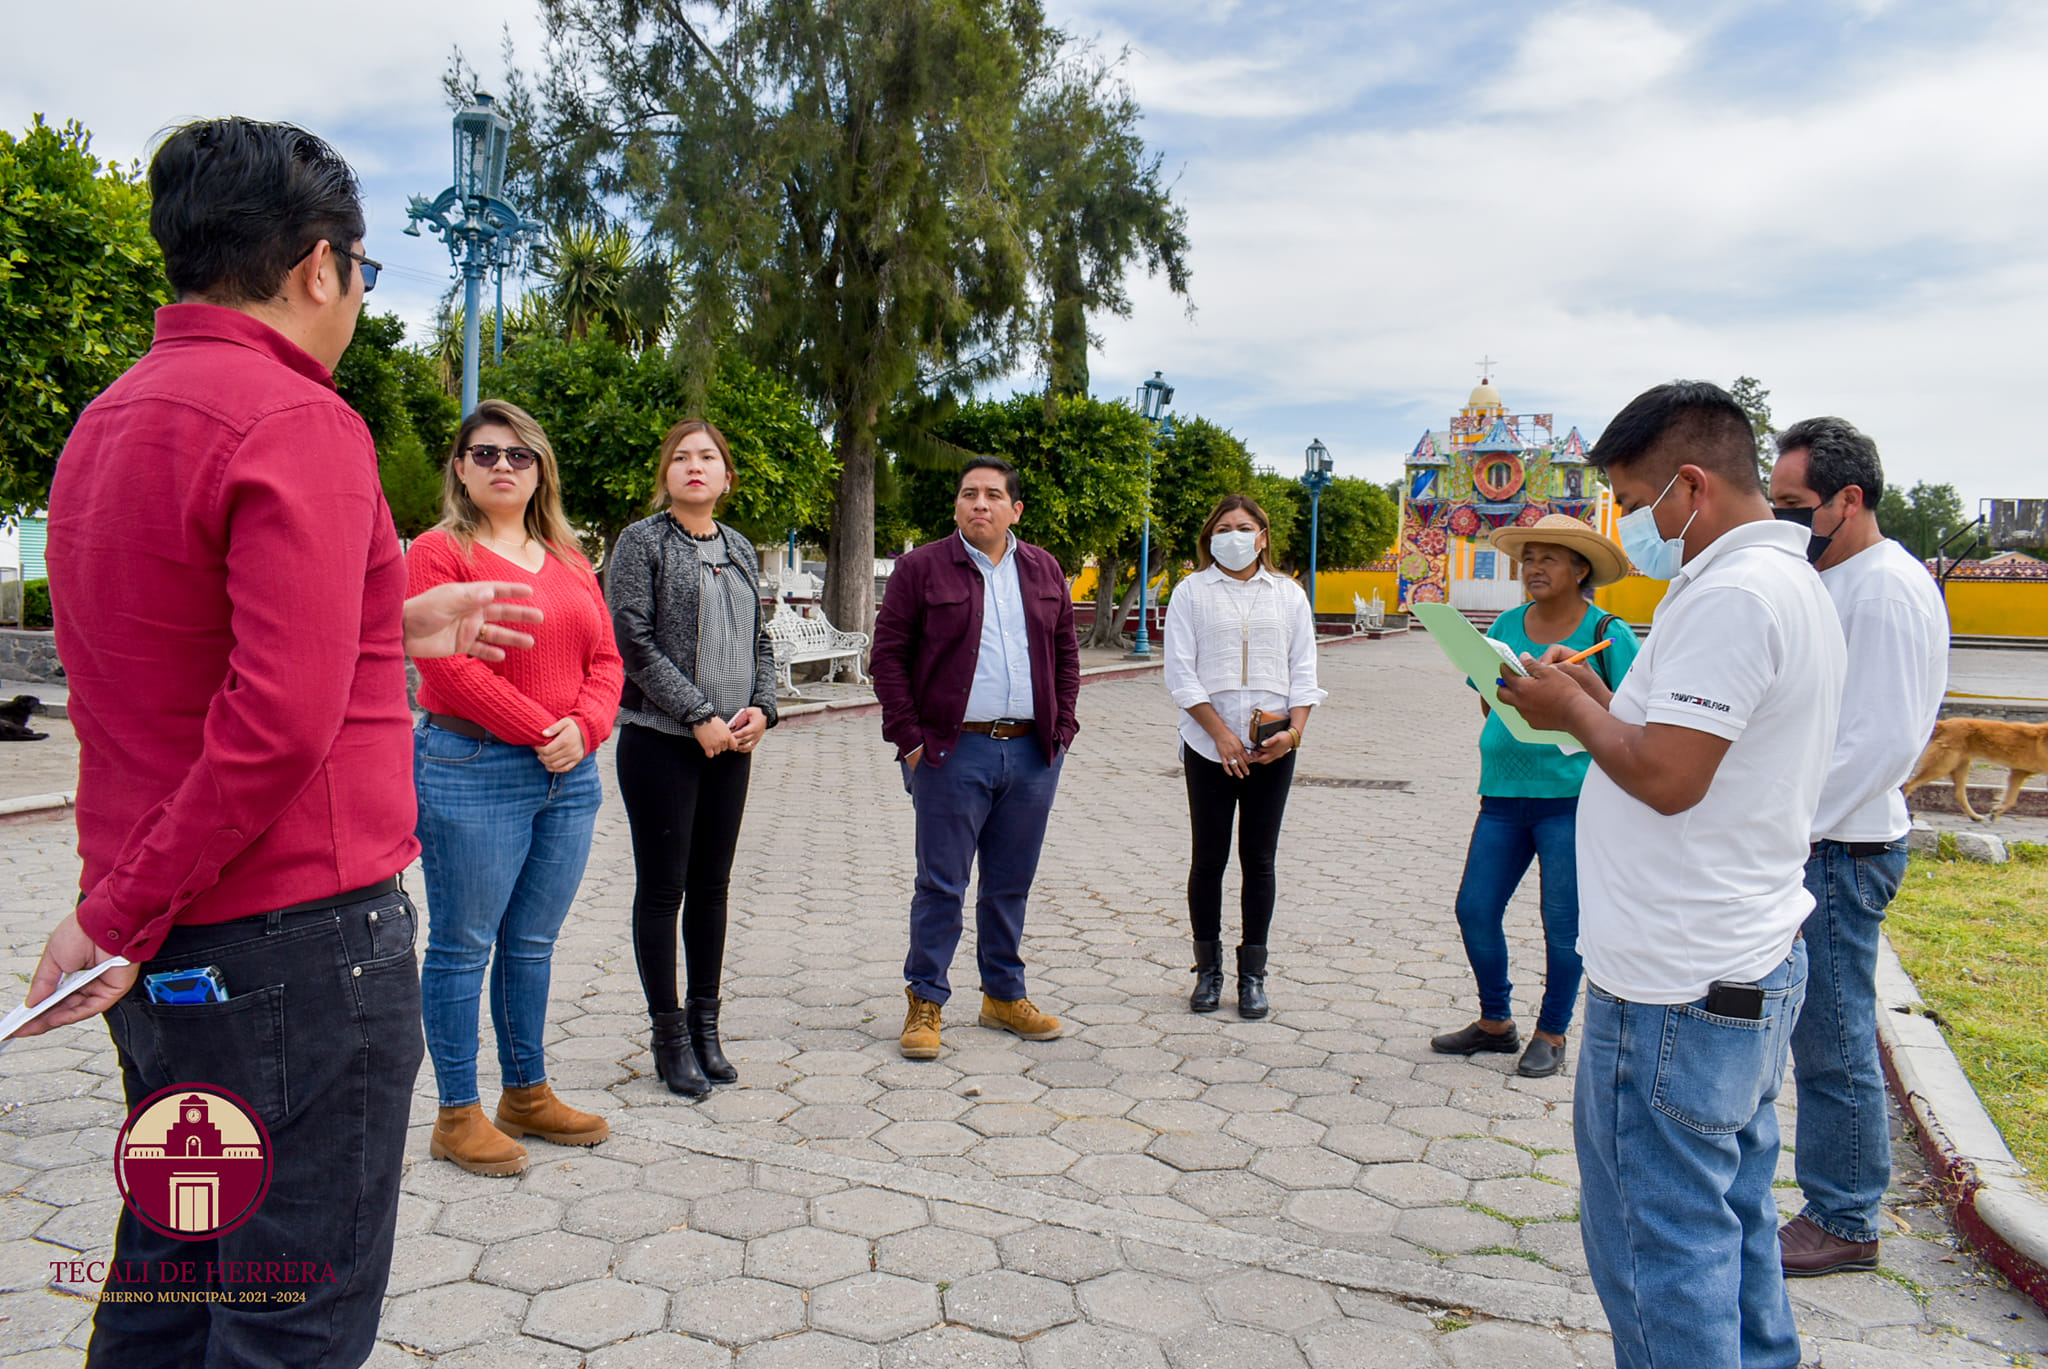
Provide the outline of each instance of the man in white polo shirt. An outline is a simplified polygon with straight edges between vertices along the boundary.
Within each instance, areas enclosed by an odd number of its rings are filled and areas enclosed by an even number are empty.
[[[1840,727],[1816,818],[1805,881],[1817,904],[1804,929],[1810,964],[1807,998],[1791,1040],[1798,1099],[1796,1171],[1806,1208],[1779,1230],[1782,1265],[1788,1278],[1877,1267],[1879,1205],[1890,1179],[1890,1133],[1876,1038],[1875,969],[1883,919],[1906,871],[1909,818],[1901,790],[1934,726],[1947,683],[1949,626],[1944,604],[1925,566],[1900,544],[1884,537],[1875,514],[1885,483],[1875,442],[1843,419],[1823,416],[1798,422],[1780,434],[1770,490],[1777,516],[1811,529],[1807,552],[1839,612],[1851,664],[1843,695]]]
[[[1793,1369],[1801,1352],[1780,1268],[1772,1184],[1780,1144],[1773,1105],[1805,987],[1806,957],[1799,931],[1814,903],[1803,883],[1809,835],[1833,743],[1845,668],[1843,637],[1827,593],[1805,558],[1807,531],[1774,519],[1758,476],[1752,429],[1728,393],[1705,382],[1674,382],[1639,395],[1606,428],[1589,459],[1606,473],[1621,510],[1620,539],[1640,571],[1672,582],[1636,662],[1606,710],[1584,689],[1582,668],[1535,664],[1528,679],[1504,683],[1501,695],[1537,726],[1571,732],[1593,756],[1578,812],[1580,944],[1590,988],[1575,1090],[1575,1146],[1582,1180],[1581,1229],[1592,1277],[1611,1325],[1619,1369],[1684,1366]]]

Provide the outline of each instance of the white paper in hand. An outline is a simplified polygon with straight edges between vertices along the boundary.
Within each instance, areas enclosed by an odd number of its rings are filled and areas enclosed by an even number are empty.
[[[0,1020],[0,1050],[24,1026],[84,986],[90,983],[108,971],[131,963],[121,956],[115,956],[90,968],[75,972],[62,978],[54,991],[33,1007],[24,1002]]]

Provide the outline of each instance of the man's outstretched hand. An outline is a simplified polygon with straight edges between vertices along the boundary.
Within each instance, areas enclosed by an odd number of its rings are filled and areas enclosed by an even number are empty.
[[[505,625],[513,622],[538,623],[544,618],[539,607],[507,601],[531,597],[533,587],[515,582],[447,582],[406,600],[404,607],[404,650],[413,658],[433,658],[467,654],[486,661],[504,660],[506,647],[525,648],[533,646],[532,636]]]

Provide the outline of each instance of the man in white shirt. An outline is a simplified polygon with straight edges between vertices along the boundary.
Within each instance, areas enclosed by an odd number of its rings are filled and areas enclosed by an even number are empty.
[[[1879,1205],[1890,1178],[1890,1135],[1876,1039],[1875,971],[1882,920],[1905,872],[1909,818],[1901,790],[1933,728],[1946,687],[1949,627],[1944,605],[1923,563],[1881,531],[1876,515],[1884,478],[1875,442],[1841,418],[1803,420],[1780,434],[1770,490],[1777,516],[1811,529],[1808,552],[1838,611],[1850,662],[1837,737],[1816,817],[1804,882],[1817,903],[1804,928],[1809,960],[1809,991],[1791,1042],[1798,1098],[1796,1171],[1807,1206],[1779,1231],[1782,1266],[1790,1278],[1877,1267]]]
[[[1800,928],[1814,904],[1803,883],[1808,837],[1835,735],[1845,661],[1841,632],[1826,592],[1805,559],[1805,530],[1775,520],[1760,483],[1748,419],[1723,389],[1703,382],[1672,382],[1639,395],[1608,426],[1591,454],[1624,511],[1619,538],[1640,570],[1673,581],[1640,654],[1607,709],[1595,702],[1582,667],[1534,666],[1529,678],[1504,681],[1501,696],[1539,727],[1570,731],[1594,757],[1577,810],[1580,944],[1590,988],[1575,1091],[1575,1146],[1581,1177],[1581,1228],[1591,1274],[1612,1328],[1619,1369],[1744,1365],[1744,1369],[1794,1369],[1801,1353],[1778,1258],[1773,1180],[1780,1140],[1773,1107],[1807,976]]]

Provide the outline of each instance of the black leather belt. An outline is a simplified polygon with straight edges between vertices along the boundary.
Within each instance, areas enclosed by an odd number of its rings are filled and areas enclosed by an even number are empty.
[[[479,741],[493,742],[498,740],[483,727],[471,721],[456,716],[426,711],[424,717],[427,722],[445,731]]]
[[[264,916],[282,916],[321,911],[347,906],[398,891],[401,887],[399,876],[393,875],[371,885],[323,898],[311,900],[276,910]]]
[[[1831,845],[1839,848],[1853,858],[1868,858],[1887,853],[1892,847],[1892,843],[1884,842],[1837,842],[1824,840],[1810,843],[1810,858],[1823,854],[1824,848]]]
[[[962,725],[962,731],[987,735],[995,740],[1006,740],[1033,735],[1035,731],[1035,721],[1030,719],[1000,719],[989,722],[967,722]]]

